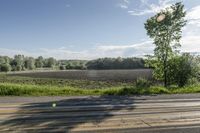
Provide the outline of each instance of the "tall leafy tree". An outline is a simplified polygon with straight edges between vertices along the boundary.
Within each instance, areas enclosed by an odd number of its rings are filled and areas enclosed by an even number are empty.
[[[155,68],[154,75],[159,79],[164,80],[165,87],[166,86],[168,86],[168,62],[171,57],[176,53],[177,53],[177,48],[181,46],[180,43],[181,36],[182,31],[181,29],[186,25],[186,21],[184,18],[186,14],[184,10],[184,5],[180,2],[175,4],[170,7],[163,10],[147,20],[145,24],[145,28],[147,31],[147,35],[151,38],[153,39],[155,46],[153,59],[155,63],[151,64]]]
[[[42,68],[44,65],[44,60],[42,56],[40,56],[35,60],[35,64],[37,68]]]
[[[27,57],[25,60],[25,68],[29,70],[31,70],[35,69],[35,59],[32,57]]]
[[[55,67],[56,63],[57,63],[56,59],[55,59],[52,57],[51,57],[47,59],[47,67],[51,67],[51,68]]]
[[[25,58],[24,55],[15,55],[13,61],[11,63],[12,66],[14,71],[20,71],[25,69],[24,62]]]

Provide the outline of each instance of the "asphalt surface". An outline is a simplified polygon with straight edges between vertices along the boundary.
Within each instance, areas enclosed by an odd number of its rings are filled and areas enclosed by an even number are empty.
[[[116,133],[200,133],[200,94],[191,94],[187,95],[175,95],[141,96],[134,97],[124,96],[98,96],[70,97],[0,97],[0,133],[28,133],[43,132],[45,133],[50,132],[59,132],[90,133],[107,133],[111,132]]]

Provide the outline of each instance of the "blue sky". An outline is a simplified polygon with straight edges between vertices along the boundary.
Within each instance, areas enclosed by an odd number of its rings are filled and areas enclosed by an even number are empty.
[[[54,57],[58,59],[92,59],[102,57],[116,57],[120,56],[124,57],[139,56],[152,53],[154,47],[151,40],[148,37],[144,28],[144,23],[146,19],[152,16],[164,8],[180,0],[0,0],[0,51],[1,55],[13,56],[15,54],[24,54],[27,56],[32,56],[36,57],[40,55],[47,57]],[[185,9],[187,10],[187,17],[188,23],[183,31],[182,46],[181,50],[184,52],[200,52],[200,18],[199,14],[200,10],[200,0],[182,0],[185,5]]]

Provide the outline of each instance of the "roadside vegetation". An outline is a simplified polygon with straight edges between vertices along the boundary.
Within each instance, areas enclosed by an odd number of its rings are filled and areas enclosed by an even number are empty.
[[[186,12],[184,9],[184,5],[180,2],[178,2],[170,7],[163,10],[147,20],[145,24],[145,28],[147,31],[147,35],[152,39],[153,39],[154,44],[155,44],[154,55],[150,55],[146,61],[146,65],[149,67],[153,68],[153,72],[154,78],[160,81],[163,81],[164,85],[166,88],[171,86],[172,85],[176,85],[180,87],[185,87],[190,79],[194,79],[199,80],[199,57],[196,57],[192,56],[188,53],[180,53],[179,50],[181,46],[180,41],[182,37],[182,29],[186,24],[187,21],[185,20]]]
[[[182,87],[176,87],[166,88],[162,86],[157,86],[141,87],[143,86],[137,87],[139,86],[129,84],[125,85],[112,86],[106,85],[104,87],[100,87],[98,85],[92,89],[83,89],[82,87],[70,85],[66,86],[50,85],[43,85],[29,84],[25,84],[19,83],[21,84],[13,83],[0,83],[0,95],[3,96],[64,96],[85,95],[141,95],[162,94],[180,94],[195,93],[199,93],[200,91],[200,86],[199,84]]]
[[[2,75],[1,73],[0,80],[0,95],[3,96],[63,96],[86,95],[141,95],[164,94],[180,94],[195,93],[199,93],[200,91],[200,84],[197,82],[192,81],[192,84],[189,84],[183,87],[179,87],[174,85],[167,88],[162,86],[162,84],[154,83],[145,79],[141,78],[134,82],[115,82],[101,81],[79,80],[58,79],[38,78],[24,77],[16,76],[12,76]]]

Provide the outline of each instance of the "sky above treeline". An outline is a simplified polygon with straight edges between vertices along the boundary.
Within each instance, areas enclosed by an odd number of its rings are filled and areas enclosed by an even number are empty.
[[[146,31],[144,28],[144,22],[150,17],[154,15],[161,10],[177,2],[181,2],[178,0],[0,0],[0,55],[5,55],[12,56],[16,54],[22,54],[35,57],[41,55],[45,57],[54,57],[58,59],[92,59],[104,57],[124,57],[141,56],[153,53],[154,46],[151,39],[146,35]],[[200,0],[181,0],[183,3],[187,12],[186,20],[188,20],[187,25],[183,30],[183,37],[181,41],[182,46],[181,51],[184,52],[200,52]]]

